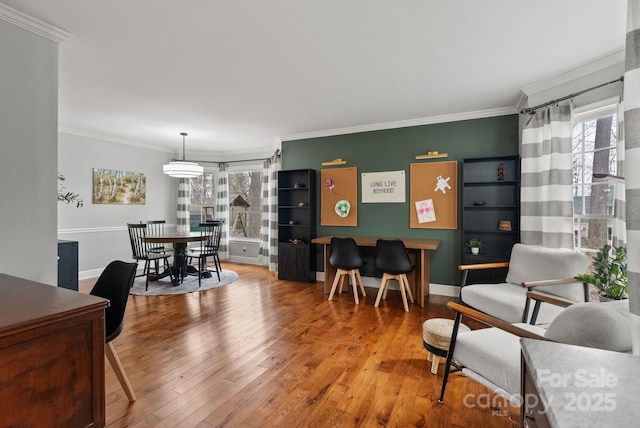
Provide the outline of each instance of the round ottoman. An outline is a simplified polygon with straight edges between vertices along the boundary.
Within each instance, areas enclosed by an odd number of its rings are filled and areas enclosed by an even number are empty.
[[[452,332],[455,320],[439,318],[434,318],[428,320],[423,323],[423,343],[424,347],[428,352],[427,361],[431,361],[431,374],[437,374],[440,358],[446,358],[449,347]],[[459,323],[458,333],[471,330],[465,324]]]

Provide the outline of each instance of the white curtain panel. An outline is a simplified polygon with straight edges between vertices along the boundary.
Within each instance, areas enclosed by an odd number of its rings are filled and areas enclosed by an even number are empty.
[[[218,182],[216,200],[216,219],[223,220],[223,224],[218,252],[220,259],[229,259],[229,245],[228,241],[229,233],[229,199],[228,194],[229,192],[227,164],[223,163],[219,163]]]
[[[176,230],[180,233],[188,233],[190,230],[189,214],[190,215],[190,178],[179,178],[177,204],[177,225]]]
[[[637,165],[640,165],[640,0],[628,0],[624,88],[624,123],[625,155],[626,165],[633,165],[625,170],[626,203],[628,275],[630,292],[630,309],[633,314],[640,315],[640,169]],[[634,342],[634,353],[638,353],[637,342]]]
[[[525,244],[536,245],[552,248],[574,248],[573,225],[572,174],[571,119],[571,105],[567,103],[541,108],[528,118],[523,130],[521,152],[522,159],[521,174],[521,242]]]
[[[264,162],[264,167],[262,185],[262,209],[261,240],[259,254],[261,264],[269,266],[269,271],[277,271],[278,241],[278,207],[277,178],[281,163],[279,153]]]

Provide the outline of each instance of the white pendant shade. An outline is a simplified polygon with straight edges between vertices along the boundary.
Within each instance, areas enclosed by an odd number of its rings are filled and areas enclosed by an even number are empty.
[[[203,167],[193,162],[189,162],[185,161],[185,138],[188,134],[184,132],[180,134],[183,138],[183,161],[173,161],[168,163],[163,166],[163,172],[168,175],[172,177],[181,178],[189,178],[201,176],[203,173]]]
[[[197,164],[192,162],[178,161],[173,161],[163,166],[163,172],[168,175],[172,177],[181,178],[190,178],[199,176],[203,174],[203,167]]]

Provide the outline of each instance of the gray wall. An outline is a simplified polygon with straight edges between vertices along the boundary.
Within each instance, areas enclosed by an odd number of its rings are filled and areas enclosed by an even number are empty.
[[[57,196],[57,116],[58,44],[4,21],[0,20],[0,137],[2,152],[0,159],[0,198],[2,205],[0,209],[0,234],[2,241],[0,248],[0,272],[42,282],[53,285],[57,284],[57,243],[56,232],[57,216],[56,212]]]
[[[72,204],[59,203],[58,208],[58,239],[79,241],[79,269],[81,278],[96,276],[112,260],[131,260],[131,252],[126,223],[137,223],[142,220],[165,219],[167,223],[175,228],[177,180],[162,173],[162,165],[171,160],[173,154],[81,136],[59,133],[58,160],[59,170],[65,177],[64,185],[68,190],[81,195],[84,199],[84,206],[79,208]],[[104,168],[145,173],[147,184],[146,205],[105,205],[92,203],[92,186],[93,168]]]

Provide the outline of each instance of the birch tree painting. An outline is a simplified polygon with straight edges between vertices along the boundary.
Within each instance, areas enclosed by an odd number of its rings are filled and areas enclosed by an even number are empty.
[[[145,175],[141,173],[100,168],[93,168],[93,204],[135,204],[140,205],[146,203],[146,179]]]

